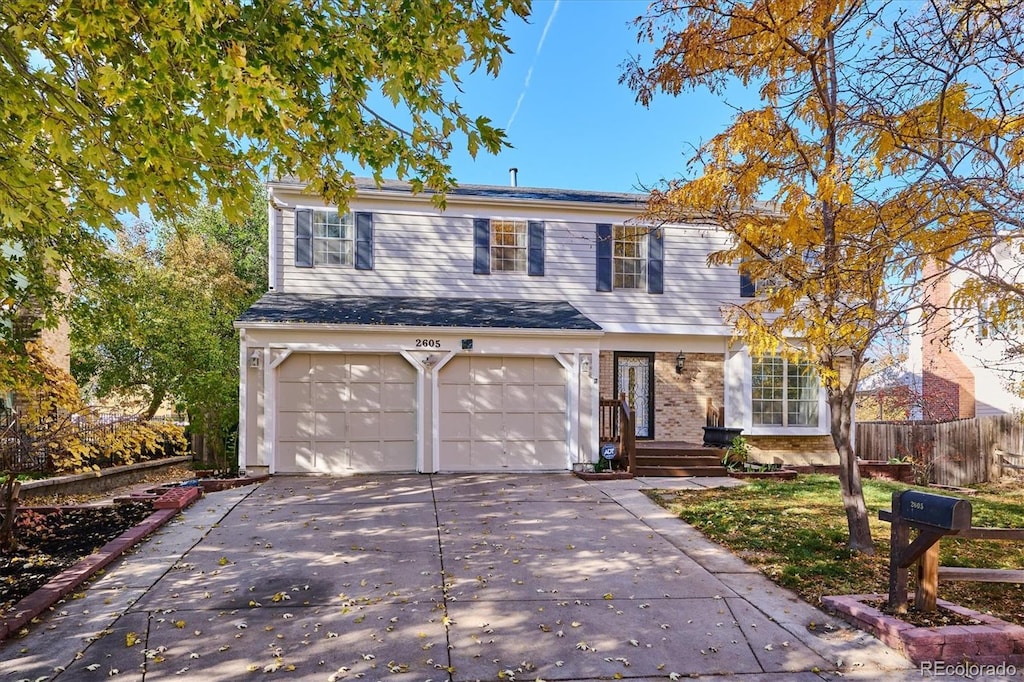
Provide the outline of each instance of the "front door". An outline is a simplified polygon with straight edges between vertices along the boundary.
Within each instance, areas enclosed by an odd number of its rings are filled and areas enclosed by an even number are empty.
[[[616,352],[615,357],[615,396],[625,393],[627,403],[635,413],[635,434],[638,439],[654,439],[654,353],[636,353]]]

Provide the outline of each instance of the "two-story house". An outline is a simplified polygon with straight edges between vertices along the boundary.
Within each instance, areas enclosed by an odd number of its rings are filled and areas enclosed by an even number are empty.
[[[292,181],[270,182],[270,290],[235,323],[241,335],[240,467],[250,473],[311,472],[339,474],[360,472],[561,471],[598,459],[600,399],[625,394],[636,413],[636,436],[643,440],[701,443],[709,405],[724,409],[726,425],[742,428],[762,459],[831,463],[836,457],[829,438],[827,406],[816,378],[779,358],[751,358],[733,339],[722,312],[752,293],[735,268],[707,266],[707,255],[726,244],[727,234],[704,225],[673,224],[652,228],[636,222],[645,204],[645,195],[497,186],[460,186],[448,195],[445,209],[436,208],[428,194],[413,194],[406,183],[361,184],[347,211],[339,212]]]
[[[908,349],[907,372],[913,401],[910,407],[910,419],[941,421],[1024,412],[1024,399],[1020,392],[1024,379],[1024,361],[1019,340],[1014,332],[1001,329],[987,318],[985,311],[976,308],[966,309],[955,304],[955,294],[973,275],[962,269],[941,270],[934,262],[929,262],[924,269],[925,288],[923,304],[908,316]],[[1007,244],[1001,244],[975,257],[972,267],[1009,282],[1021,281],[1024,270],[1024,258],[1018,249]]]

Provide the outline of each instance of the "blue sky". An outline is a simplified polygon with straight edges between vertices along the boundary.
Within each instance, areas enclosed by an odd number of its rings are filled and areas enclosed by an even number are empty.
[[[626,58],[643,50],[649,55],[653,46],[638,44],[632,20],[646,10],[649,0],[534,0],[530,24],[516,20],[506,25],[513,54],[507,55],[497,80],[477,73],[464,81],[465,94],[459,98],[469,114],[489,116],[496,125],[507,129],[512,148],[496,156],[480,153],[475,161],[458,149],[451,157],[454,175],[460,183],[508,184],[510,167],[518,167],[520,186],[616,191],[631,191],[682,175],[694,147],[722,130],[731,118],[731,110],[724,101],[705,92],[685,93],[676,98],[658,95],[648,109],[634,102],[634,93],[618,82]]]

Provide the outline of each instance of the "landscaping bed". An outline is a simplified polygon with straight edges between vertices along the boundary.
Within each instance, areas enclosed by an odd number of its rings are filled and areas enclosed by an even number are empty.
[[[5,616],[19,600],[32,594],[54,577],[71,568],[103,546],[149,519],[154,509],[153,500],[132,499],[112,504],[115,498],[130,498],[143,488],[158,490],[161,485],[174,484],[194,477],[194,471],[175,461],[168,466],[139,468],[133,485],[113,487],[124,478],[90,475],[83,486],[76,486],[73,481],[61,485],[44,487],[48,494],[36,494],[19,509],[19,549],[8,555],[0,555],[0,616]]]
[[[911,486],[877,479],[863,481],[876,553],[873,557],[851,553],[846,547],[847,529],[836,477],[806,474],[794,481],[755,480],[744,486],[729,489],[650,491],[652,499],[765,573],[771,579],[815,606],[822,606],[822,596],[870,594],[887,591],[890,524],[878,520],[878,510],[891,508],[891,493]],[[1024,586],[1004,583],[940,582],[939,597],[948,602],[1019,625],[1024,625]],[[952,566],[1012,569],[1024,568],[1024,543],[969,540],[948,537],[940,543],[940,564]],[[1020,487],[1011,488],[981,487],[971,496],[975,526],[1018,527],[1024,524],[1024,504],[1020,504]],[[949,613],[941,610],[933,614],[914,612],[900,618],[924,626],[949,625]]]
[[[6,613],[13,605],[42,586],[52,578],[147,518],[152,513],[152,504],[148,502],[132,502],[112,505],[86,507],[35,509],[23,510],[19,517],[18,549],[10,554],[0,556],[0,614]]]

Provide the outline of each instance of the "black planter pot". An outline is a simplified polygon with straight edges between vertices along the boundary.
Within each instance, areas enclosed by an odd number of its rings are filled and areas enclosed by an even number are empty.
[[[733,438],[740,436],[743,428],[711,426],[703,426],[704,434],[703,446],[727,448],[731,445]]]

